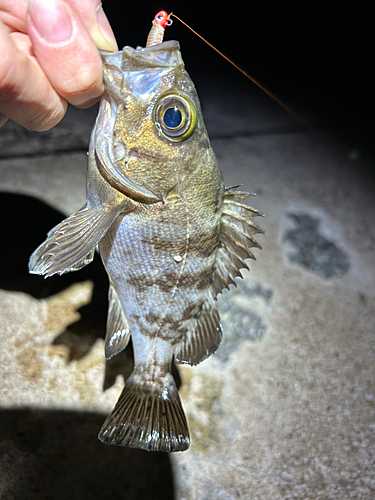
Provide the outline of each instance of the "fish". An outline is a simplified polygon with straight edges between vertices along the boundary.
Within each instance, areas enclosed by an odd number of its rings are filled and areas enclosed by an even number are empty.
[[[29,272],[47,277],[81,269],[92,261],[97,248],[109,278],[109,301],[104,353],[107,360],[123,351],[132,338],[135,368],[127,380],[115,407],[103,424],[98,437],[103,443],[152,451],[174,452],[188,450],[190,443],[188,424],[172,372],[172,363],[197,365],[217,350],[223,336],[216,301],[218,294],[241,276],[240,269],[249,269],[245,259],[255,259],[251,248],[262,248],[253,235],[265,232],[252,220],[261,212],[243,202],[251,194],[241,190],[239,186],[225,187],[217,159],[211,147],[196,89],[184,66],[178,41],[171,40],[143,48],[126,46],[119,52],[101,52],[105,90],[91,136],[88,157],[86,205],[50,231],[45,241],[34,251],[29,262]]]

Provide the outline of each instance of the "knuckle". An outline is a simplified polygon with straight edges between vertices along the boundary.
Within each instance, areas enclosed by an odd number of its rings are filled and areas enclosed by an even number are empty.
[[[0,103],[15,99],[19,92],[19,79],[17,73],[17,69],[14,64],[14,61],[11,61],[9,57],[5,56],[0,62]]]
[[[8,120],[8,118],[7,117],[2,115],[1,113],[0,116],[0,128],[4,125],[5,125]]]
[[[35,110],[27,117],[25,117],[25,121],[23,126],[29,129],[40,132],[49,130],[58,124],[63,118],[66,112],[66,106],[58,106],[57,108],[50,110]]]
[[[71,103],[75,105],[83,105],[87,102],[100,98],[104,91],[101,72],[88,70],[79,74],[73,75],[71,81],[67,80],[65,84],[66,91],[63,96]]]

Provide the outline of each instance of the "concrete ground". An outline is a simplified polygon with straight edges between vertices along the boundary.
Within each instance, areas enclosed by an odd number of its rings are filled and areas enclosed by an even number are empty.
[[[225,336],[217,353],[197,367],[178,367],[181,397],[189,420],[192,442],[189,451],[170,455],[105,446],[96,437],[102,422],[114,404],[133,365],[129,350],[106,363],[103,346],[107,300],[107,280],[98,258],[82,271],[46,280],[27,274],[27,258],[51,227],[85,203],[86,150],[96,110],[70,110],[63,122],[49,133],[31,133],[9,122],[0,132],[1,269],[0,274],[0,499],[67,499],[134,500],[140,498],[186,500],[273,499],[371,499],[375,497],[375,325],[374,178],[368,175],[367,151],[336,139],[333,132],[305,132],[302,127],[259,93],[207,85],[202,92],[202,103],[207,125],[227,185],[240,184],[259,195],[250,202],[267,216],[260,221],[268,235],[259,237],[263,248],[236,288],[222,294],[218,302]]]

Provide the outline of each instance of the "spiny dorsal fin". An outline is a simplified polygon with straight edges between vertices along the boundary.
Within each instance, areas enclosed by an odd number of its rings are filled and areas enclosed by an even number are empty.
[[[180,364],[185,364],[196,365],[205,359],[217,350],[222,338],[222,334],[219,315],[214,300],[211,289],[209,289],[207,296],[202,305],[196,317],[191,322],[189,329],[177,346],[175,352],[175,361]]]
[[[117,294],[112,285],[110,285],[109,292],[109,306],[107,320],[107,328],[105,342],[105,358],[108,360],[125,349],[130,339],[130,327]]]
[[[242,203],[245,198],[254,195],[241,191],[236,191],[238,185],[225,189],[222,209],[220,243],[214,265],[211,286],[203,303],[196,316],[191,320],[187,332],[176,347],[175,354],[176,363],[195,365],[201,362],[218,349],[222,336],[220,318],[214,300],[223,288],[229,288],[230,283],[236,286],[235,277],[241,276],[240,269],[249,269],[244,259],[251,258],[256,259],[249,248],[253,247],[262,248],[252,235],[265,232],[252,221],[252,217],[263,215],[259,211]]]
[[[235,277],[241,276],[240,269],[249,269],[244,259],[251,258],[256,260],[250,248],[255,247],[261,249],[260,245],[253,237],[254,234],[265,234],[263,230],[251,220],[254,217],[263,215],[256,209],[243,204],[242,201],[246,198],[255,194],[235,190],[240,186],[225,188],[222,211],[220,242],[215,261],[211,287],[214,298],[225,288],[229,288],[230,283],[236,286]]]
[[[85,207],[76,213],[64,220],[49,232],[46,239],[34,252],[30,257],[29,266],[30,273],[44,275],[48,277],[56,274],[60,275],[72,271],[76,271],[91,261],[94,254],[95,247],[106,233],[113,222],[120,212],[130,211],[127,207],[128,201],[121,205],[102,205],[94,207]]]

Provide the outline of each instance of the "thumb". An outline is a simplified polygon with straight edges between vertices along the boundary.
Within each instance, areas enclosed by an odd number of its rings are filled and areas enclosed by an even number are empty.
[[[66,0],[74,10],[85,27],[96,45],[100,49],[108,51],[117,51],[118,49],[117,44],[112,29],[104,12],[100,0]]]
[[[70,5],[62,0],[30,0],[27,21],[27,31],[32,42],[34,52],[39,64],[58,94],[75,106],[86,107],[92,104],[100,97],[103,91],[101,59],[96,46],[78,15]]]

